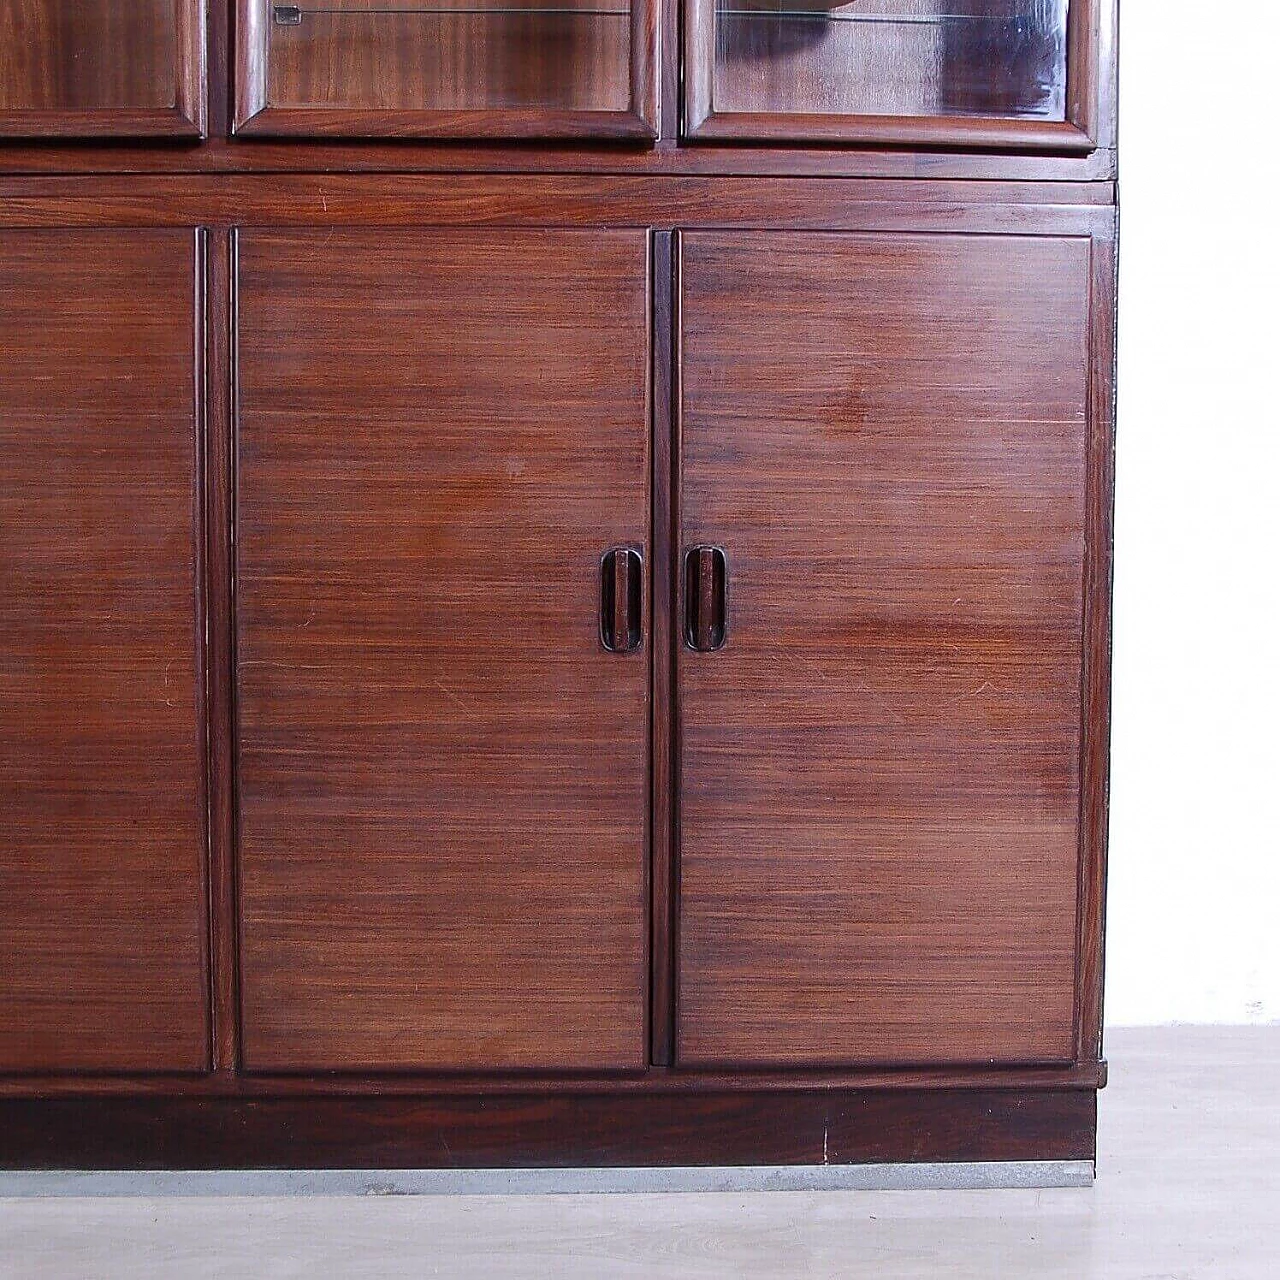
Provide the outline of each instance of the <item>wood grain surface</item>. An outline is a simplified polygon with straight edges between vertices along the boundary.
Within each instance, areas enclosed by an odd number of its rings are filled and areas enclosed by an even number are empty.
[[[204,6],[200,0],[0,0],[0,136],[124,137],[154,135],[199,135],[205,118]]]
[[[558,0],[553,15],[510,13],[514,6],[476,4],[474,0],[438,0],[436,14],[386,11],[399,6],[381,5],[376,13],[359,3],[332,4],[333,13],[305,13],[298,27],[272,27],[270,45],[270,101],[276,106],[349,108],[358,111],[455,110],[543,106],[586,111],[624,110],[629,102],[630,12],[626,2],[601,4],[596,0]]]
[[[244,1061],[249,1069],[407,1069],[640,1068],[646,1063],[648,646],[621,655],[600,645],[600,556],[613,545],[647,548],[649,515],[647,240],[644,232],[248,231],[239,234],[237,630]]]
[[[0,0],[0,110],[92,110],[108,107],[156,108],[174,105],[176,89],[176,5],[171,0]]]
[[[721,653],[680,652],[680,960],[677,1061],[682,1063],[999,1062],[1070,1060],[1074,1053],[1090,273],[1089,241],[1069,238],[701,233],[683,236],[681,543],[724,546],[730,571],[728,637]]]
[[[202,1070],[208,1059],[203,890],[202,702],[197,574],[198,520],[195,390],[195,236],[181,231],[0,232],[0,1071]]]

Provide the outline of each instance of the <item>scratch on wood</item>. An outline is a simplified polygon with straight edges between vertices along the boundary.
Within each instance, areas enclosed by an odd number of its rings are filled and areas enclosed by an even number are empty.
[[[436,687],[459,708],[465,711],[469,710],[467,703],[461,698],[448,688],[439,680],[432,681]]]

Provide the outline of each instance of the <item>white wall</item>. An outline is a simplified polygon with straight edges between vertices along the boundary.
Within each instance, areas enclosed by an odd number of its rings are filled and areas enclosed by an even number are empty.
[[[1249,0],[1121,0],[1121,292],[1113,784],[1107,1013],[1111,1025],[1176,1021],[1266,1022],[1280,1020],[1280,322],[1280,145],[1276,134],[1280,37],[1276,6]]]

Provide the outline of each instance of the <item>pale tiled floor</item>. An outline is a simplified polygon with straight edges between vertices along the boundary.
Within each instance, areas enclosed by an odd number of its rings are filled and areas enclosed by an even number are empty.
[[[983,1192],[861,1192],[608,1196],[431,1197],[419,1199],[69,1199],[0,1201],[0,1278],[113,1278],[302,1277],[611,1278],[735,1278],[873,1277],[877,1280],[999,1280],[1280,1280],[1280,1027],[1236,1030],[1184,1028],[1112,1032],[1107,1043],[1113,1083],[1103,1096],[1098,1183],[1091,1190]]]

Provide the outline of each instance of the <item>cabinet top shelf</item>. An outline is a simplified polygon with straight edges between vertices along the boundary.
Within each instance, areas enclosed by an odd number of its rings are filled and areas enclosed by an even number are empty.
[[[273,6],[273,19],[278,26],[300,26],[304,17],[430,16],[452,17],[483,16],[503,17],[558,16],[581,17],[630,17],[629,6],[607,8],[557,5],[457,4],[429,5],[364,7],[356,8],[333,6]]]
[[[533,17],[541,16],[596,17],[630,17],[629,5],[609,7],[557,4],[507,4],[497,0],[491,4],[394,4],[353,6],[337,4],[301,5],[273,5],[273,21],[280,26],[299,26],[306,17],[458,16]],[[897,26],[935,26],[954,23],[1016,25],[1035,19],[1021,14],[909,13],[872,13],[851,11],[847,0],[826,4],[819,0],[788,4],[788,0],[762,0],[758,3],[722,3],[716,5],[719,16],[740,19],[815,21]]]
[[[917,13],[897,14],[847,12],[836,6],[825,8],[820,3],[794,6],[788,4],[784,3],[767,3],[743,5],[720,4],[716,11],[723,16],[774,19],[816,19],[824,21],[887,25],[938,25],[952,23],[1016,24],[1031,21],[1027,16],[990,14]]]

